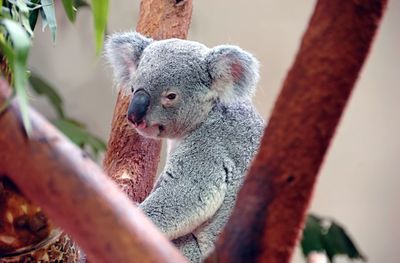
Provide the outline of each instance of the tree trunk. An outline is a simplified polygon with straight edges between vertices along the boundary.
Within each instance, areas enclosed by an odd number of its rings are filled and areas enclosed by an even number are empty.
[[[41,116],[33,110],[29,110],[32,129],[30,137],[26,136],[22,127],[20,111],[14,102],[7,110],[0,115],[0,174],[10,177],[26,196],[41,207],[45,213],[59,226],[67,232],[83,249],[90,259],[94,262],[185,262],[185,260],[173,246],[139,210],[132,203],[86,154],[73,144]],[[0,80],[0,104],[2,104],[9,93],[8,85],[4,80]]]
[[[252,262],[285,263],[289,261],[299,236],[321,164],[355,82],[368,53],[386,5],[386,0],[351,1],[345,0],[319,0],[302,41],[301,46],[294,63],[285,80],[263,137],[261,147],[250,169],[239,195],[235,209],[218,242],[215,252],[208,258],[207,262]]]
[[[128,195],[133,201],[140,202],[148,195],[153,186],[159,161],[161,146],[161,141],[142,137],[128,124],[126,114],[131,96],[127,96],[123,93],[119,92],[114,112],[111,131],[104,163],[104,168],[107,173]],[[154,39],[177,38],[186,38],[190,23],[192,11],[192,0],[181,1],[163,0],[142,0],[140,10],[140,18],[136,30],[141,33]]]

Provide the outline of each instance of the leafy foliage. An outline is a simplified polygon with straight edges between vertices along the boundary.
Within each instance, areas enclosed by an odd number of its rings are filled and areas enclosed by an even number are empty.
[[[43,21],[45,22],[44,25],[48,24],[50,29],[53,40],[54,41],[56,40],[57,22],[56,23],[55,9],[54,0],[41,0],[42,8],[41,12]]]
[[[107,21],[108,13],[108,0],[92,0],[92,9],[94,21],[95,29],[96,49],[96,53],[99,54],[101,50]]]
[[[60,118],[64,118],[65,116],[63,108],[63,102],[61,97],[60,96],[53,87],[35,73],[32,72],[29,78],[29,82],[32,88],[37,94],[41,95],[46,96],[53,107],[56,111]]]
[[[28,54],[31,44],[29,36],[23,28],[17,23],[9,19],[1,19],[0,23],[8,33],[8,37],[9,41],[7,41],[4,35],[0,35],[0,45],[2,52],[6,57],[14,77],[14,86],[21,110],[24,126],[28,133],[32,129],[28,117],[28,100],[26,92],[27,76],[27,62]]]
[[[0,56],[2,63],[6,61],[8,67],[7,72],[2,72],[2,74],[11,75],[11,83],[14,89],[13,91],[20,105],[24,127],[29,135],[31,128],[28,113],[28,96],[27,92],[28,72],[27,61],[32,39],[39,15],[40,15],[43,23],[43,29],[48,25],[54,42],[56,40],[57,26],[55,4],[54,0],[0,0],[1,13],[0,14]],[[105,150],[105,144],[98,138],[88,132],[82,124],[70,118],[67,118],[63,109],[62,99],[54,88],[36,74],[32,74],[29,78],[29,82],[33,90],[40,95],[46,96],[57,113],[58,117],[54,122],[72,141],[83,147],[87,146],[91,148],[92,152],[96,155],[100,152]],[[102,47],[107,19],[108,9],[108,0],[92,0],[92,7],[95,24],[96,48],[98,54]],[[89,4],[83,0],[63,0],[62,2],[66,14],[71,22],[75,22],[77,10],[82,7],[89,7]],[[9,102],[8,100],[5,105],[0,105],[0,110],[5,108]]]
[[[54,87],[50,84],[41,78],[40,76],[33,72],[32,71],[29,80],[30,85],[35,93],[46,97],[55,110],[58,116],[54,121],[53,119],[53,124],[76,144],[82,148],[87,147],[89,148],[91,153],[96,157],[97,157],[99,153],[104,151],[106,147],[105,143],[101,139],[90,133],[86,129],[85,125],[74,119],[67,117],[63,109],[63,100]]]
[[[71,22],[75,22],[76,18],[76,14],[78,9],[82,7],[90,7],[90,5],[86,2],[82,0],[62,0],[63,5],[67,16]],[[106,16],[105,19],[107,18]],[[106,6],[105,8],[107,8]]]
[[[360,252],[343,227],[338,223],[333,220],[319,217],[315,215],[309,215],[303,233],[301,244],[303,254],[306,258],[311,252],[321,252],[326,254],[330,262],[334,261],[335,256],[344,255],[352,259],[358,259],[366,261],[365,256]]]
[[[77,9],[75,8],[75,4],[73,0],[62,0],[62,3],[67,16],[71,22],[75,22],[76,17],[76,13]]]
[[[91,134],[86,130],[84,125],[72,119],[64,119],[60,118],[53,121],[53,124],[59,129],[76,144],[83,148],[85,145],[91,148],[93,154],[97,157],[99,153],[105,150],[106,146],[104,142],[100,139],[96,137]]]

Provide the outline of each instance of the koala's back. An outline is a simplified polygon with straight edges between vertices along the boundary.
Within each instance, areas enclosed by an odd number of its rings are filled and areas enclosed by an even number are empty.
[[[210,176],[209,180],[213,180],[212,174],[214,170],[213,166],[217,167],[222,165],[226,175],[225,179],[226,185],[225,195],[222,204],[214,215],[194,231],[193,234],[196,238],[202,254],[205,255],[212,249],[218,236],[228,219],[235,203],[236,197],[252,159],[257,151],[264,128],[264,124],[262,119],[255,109],[251,102],[246,100],[229,104],[218,103],[214,108],[205,122],[197,129],[190,134],[178,147],[175,153],[178,160],[183,161],[182,156],[188,157],[193,154],[199,156],[193,166],[202,165],[202,173],[194,174],[188,174],[185,176],[200,177],[195,182],[201,182],[203,176]],[[174,155],[170,161],[174,162]]]

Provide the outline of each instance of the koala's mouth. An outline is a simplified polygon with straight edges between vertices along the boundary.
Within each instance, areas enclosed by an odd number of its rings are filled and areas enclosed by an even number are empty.
[[[143,136],[147,137],[158,138],[162,136],[162,135],[165,131],[165,126],[161,124],[154,124],[150,126],[149,126],[144,122],[141,123],[137,125],[133,125],[137,132]]]

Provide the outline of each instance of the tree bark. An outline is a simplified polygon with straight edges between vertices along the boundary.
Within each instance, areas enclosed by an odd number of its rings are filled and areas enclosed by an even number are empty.
[[[35,111],[30,108],[30,118],[32,125],[32,131],[29,139],[25,134],[21,122],[21,117],[18,106],[14,103],[0,115],[0,174],[10,177],[26,196],[41,207],[46,214],[58,225],[71,235],[74,240],[78,242],[90,259],[95,262],[185,262],[184,258],[156,228],[132,203],[86,154],[71,142]],[[9,86],[4,80],[0,80],[0,105],[9,94]]]
[[[251,167],[238,197],[238,201],[231,217],[218,241],[215,252],[208,258],[207,262],[253,262],[284,263],[289,261],[299,236],[321,164],[350,94],[369,51],[386,5],[386,0],[351,1],[345,0],[319,0],[306,32],[302,40],[301,46],[294,63],[287,76],[280,94],[276,102],[269,122],[264,134],[261,147]]]
[[[70,239],[70,238],[54,225],[44,214],[41,208],[32,203],[21,193],[16,185],[7,176],[0,176],[0,261],[9,263],[26,262],[81,262],[83,256],[76,245]]]
[[[104,168],[107,173],[128,195],[133,201],[142,202],[151,190],[155,179],[160,156],[161,144],[160,140],[149,139],[141,136],[128,124],[126,117],[127,110],[131,96],[127,96],[123,93],[119,92],[114,112],[111,131],[104,163]],[[154,39],[177,38],[186,39],[190,23],[192,11],[192,0],[177,1],[179,0],[142,0],[140,10],[140,18],[136,30],[141,33]]]

